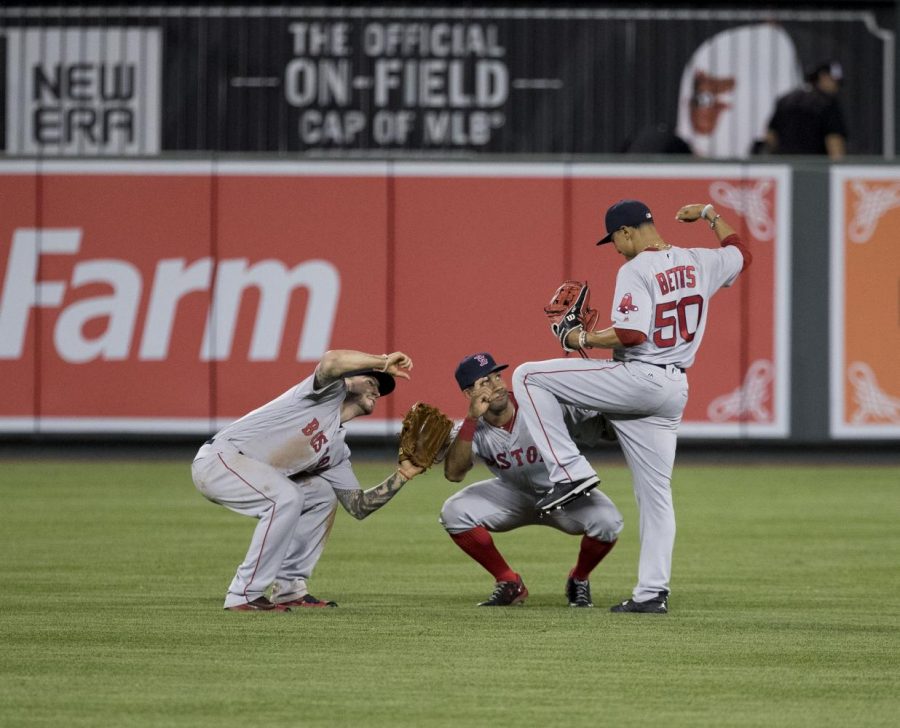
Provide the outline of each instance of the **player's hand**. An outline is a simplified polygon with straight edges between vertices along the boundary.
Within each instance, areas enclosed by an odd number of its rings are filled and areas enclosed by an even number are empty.
[[[689,204],[680,208],[676,214],[676,220],[683,222],[693,222],[700,219],[702,211],[706,205],[704,204]]]
[[[468,417],[472,419],[479,419],[488,410],[493,393],[492,389],[485,378],[479,380],[466,392],[470,400]]]
[[[424,469],[415,465],[408,459],[405,459],[399,463],[398,472],[405,480],[410,480],[425,471]]]
[[[398,351],[387,355],[384,366],[382,370],[391,375],[409,380],[410,378],[409,372],[413,365],[411,358],[404,353]]]

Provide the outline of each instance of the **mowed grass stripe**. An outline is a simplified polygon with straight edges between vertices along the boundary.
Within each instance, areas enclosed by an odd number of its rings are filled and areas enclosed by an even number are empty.
[[[0,724],[23,726],[217,726],[280,723],[307,726],[474,726],[513,722],[576,725],[657,722],[670,726],[889,726],[900,712],[900,607],[900,467],[678,466],[674,485],[678,526],[670,615],[610,615],[606,607],[631,593],[637,562],[637,517],[627,469],[598,462],[605,489],[627,521],[619,543],[593,577],[595,610],[571,610],[562,596],[565,577],[575,558],[578,539],[538,526],[495,536],[502,551],[525,579],[532,596],[522,608],[489,610],[473,606],[491,591],[491,579],[447,538],[437,521],[440,505],[456,488],[434,471],[412,482],[383,510],[360,523],[341,512],[311,585],[315,594],[339,601],[339,609],[286,614],[234,614],[221,611],[224,590],[245,551],[254,522],[205,501],[190,483],[189,462],[4,461],[0,470],[3,513],[0,606]],[[363,484],[380,482],[392,466],[388,461],[356,464]],[[466,482],[487,475],[478,468]]]

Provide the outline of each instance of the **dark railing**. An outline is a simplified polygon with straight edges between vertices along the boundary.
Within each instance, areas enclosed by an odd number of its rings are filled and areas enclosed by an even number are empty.
[[[420,7],[1,8],[0,29],[5,62],[1,145],[7,155],[151,155],[186,152],[254,152],[332,156],[528,154],[559,155],[684,151],[711,158],[745,158],[758,151],[776,97],[801,83],[806,69],[826,59],[841,63],[845,79],[841,97],[849,131],[849,153],[894,157],[894,19],[889,10],[675,9],[438,8]]]

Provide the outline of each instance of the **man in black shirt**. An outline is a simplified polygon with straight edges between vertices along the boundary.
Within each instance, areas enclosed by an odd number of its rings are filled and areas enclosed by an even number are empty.
[[[837,96],[843,76],[841,65],[836,62],[827,62],[819,65],[807,75],[807,83],[778,99],[775,111],[768,125],[767,146],[770,153],[789,155],[814,154],[827,154],[831,160],[839,160],[846,154],[846,127]]]

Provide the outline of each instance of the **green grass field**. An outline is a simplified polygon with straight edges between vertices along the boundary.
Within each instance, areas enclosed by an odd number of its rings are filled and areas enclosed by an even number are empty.
[[[205,501],[191,485],[188,462],[84,461],[0,462],[3,523],[0,532],[0,723],[4,726],[481,726],[511,724],[577,726],[896,726],[900,704],[900,467],[677,466],[675,485],[678,531],[670,615],[616,615],[606,607],[630,594],[636,571],[637,537],[635,506],[626,469],[600,465],[603,487],[626,517],[619,545],[593,575],[594,610],[570,610],[561,596],[565,577],[574,560],[578,540],[539,526],[497,536],[497,543],[528,584],[532,596],[524,607],[491,610],[473,606],[491,591],[491,578],[452,544],[436,521],[441,503],[457,488],[432,472],[412,482],[386,508],[360,523],[341,512],[311,585],[316,595],[338,600],[340,608],[277,614],[234,614],[220,609],[225,589],[247,546],[254,522]],[[381,481],[391,464],[363,462],[355,468],[365,486]]]

